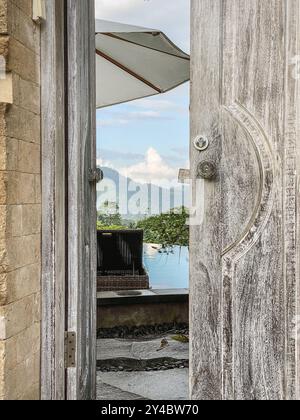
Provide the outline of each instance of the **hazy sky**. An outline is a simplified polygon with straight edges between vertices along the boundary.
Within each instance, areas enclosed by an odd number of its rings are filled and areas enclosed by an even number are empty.
[[[172,180],[177,178],[179,168],[187,167],[188,161],[189,113],[189,85],[186,84],[169,93],[116,106],[97,111],[97,133],[98,157],[101,164],[111,167],[139,182],[151,181],[158,184],[162,178]],[[104,19],[163,30],[181,49],[189,52],[189,25],[190,11],[189,0],[96,0],[96,18]]]

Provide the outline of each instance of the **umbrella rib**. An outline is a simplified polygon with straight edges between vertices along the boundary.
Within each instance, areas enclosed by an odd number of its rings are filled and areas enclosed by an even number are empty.
[[[111,57],[101,51],[97,49],[96,50],[96,54],[113,64],[125,72],[126,72],[146,85],[159,93],[163,93],[163,90],[150,82],[127,67],[117,61]]]

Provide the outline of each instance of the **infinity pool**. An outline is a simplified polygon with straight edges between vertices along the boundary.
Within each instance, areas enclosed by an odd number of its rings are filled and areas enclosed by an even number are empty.
[[[180,289],[189,287],[189,251],[188,247],[174,247],[170,253],[161,253],[159,245],[149,244],[144,244],[144,263],[150,277],[150,284],[152,288],[161,289]]]

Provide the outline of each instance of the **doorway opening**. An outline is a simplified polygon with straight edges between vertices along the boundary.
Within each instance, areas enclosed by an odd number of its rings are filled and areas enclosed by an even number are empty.
[[[101,75],[108,74],[108,80],[102,95],[107,95],[97,110],[97,165],[102,169],[103,179],[97,188],[97,354],[97,399],[121,399],[188,400],[189,334],[189,231],[188,227],[190,188],[188,180],[189,156],[189,46],[190,14],[186,0],[178,0],[175,5],[172,0],[139,2],[120,1],[120,7],[116,8],[109,2],[96,0],[96,18],[107,22],[103,25],[113,25],[102,38],[96,39],[97,60],[103,64]],[[170,75],[166,80],[166,88],[154,82],[160,70],[167,63]],[[128,65],[125,50],[129,45],[132,59]],[[115,89],[121,74],[124,78],[122,89]],[[134,79],[138,87],[135,98],[129,95],[135,88]],[[97,93],[101,91],[101,84],[98,79]],[[122,29],[117,25],[131,25]],[[183,75],[188,68],[188,76]],[[178,76],[178,83],[173,82]],[[165,61],[164,54],[170,62]]]

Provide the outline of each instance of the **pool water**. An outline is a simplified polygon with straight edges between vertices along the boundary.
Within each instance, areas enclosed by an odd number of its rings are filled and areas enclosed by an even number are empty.
[[[181,289],[189,287],[189,251],[188,247],[181,247],[177,246],[173,248],[171,252],[167,253],[160,252],[160,246],[153,244],[144,244],[144,264],[149,274],[151,287],[155,289]]]

